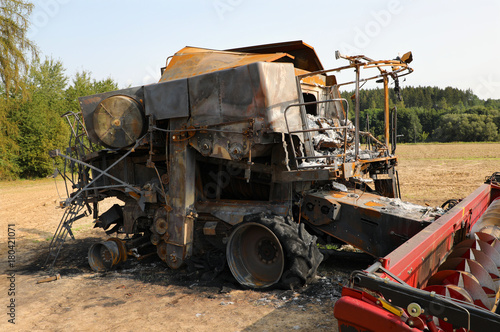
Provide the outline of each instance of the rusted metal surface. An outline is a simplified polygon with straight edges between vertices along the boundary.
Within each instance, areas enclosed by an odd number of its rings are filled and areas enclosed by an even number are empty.
[[[98,137],[94,127],[94,113],[99,104],[100,103],[109,97],[112,97],[117,95],[116,91],[89,96],[79,98],[80,107],[82,110],[82,118],[85,125],[86,133],[92,142],[96,143],[99,141],[99,137]],[[128,97],[133,99],[137,102],[141,103],[144,97],[143,91],[143,87],[135,87],[131,88],[120,90],[119,95]]]
[[[323,88],[327,86],[326,79],[326,77],[322,75],[316,75],[314,76],[307,76],[300,80],[300,82],[302,86],[303,91],[307,91],[309,86],[312,88],[318,86]],[[295,74],[296,76],[305,75],[309,73],[308,71],[297,68],[295,68]]]
[[[99,272],[103,272],[120,263],[126,261],[127,257],[127,251],[125,245],[121,239],[115,238],[110,238],[109,240],[92,245],[89,249],[88,258],[90,266],[94,271]]]
[[[293,56],[294,67],[311,72],[323,70],[323,67],[313,47],[302,41],[292,41],[286,42],[269,44],[237,48],[228,50],[228,51],[239,52],[244,52],[261,54],[281,52],[285,52]]]
[[[238,201],[234,200],[213,200],[215,201],[203,202],[197,202],[196,207],[197,211],[201,213],[208,213],[231,225],[236,225],[242,222],[244,217],[247,215],[264,212],[270,212],[277,215],[287,215],[291,212],[291,208],[286,204],[270,204],[266,202]]]
[[[389,100],[389,92],[388,88],[389,80],[387,76],[383,76],[384,92],[384,120],[385,124],[384,129],[384,140],[385,146],[389,146],[390,135],[389,134],[390,127],[389,118],[389,107],[390,109]]]
[[[116,95],[107,98],[100,102],[93,114],[93,125],[95,132],[101,143],[110,148],[123,148],[133,144],[145,133],[146,123],[144,113],[142,109],[142,105],[132,98],[127,96]]]
[[[172,81],[164,82],[156,84],[152,84],[144,87],[144,96],[145,112],[146,116],[153,116],[157,120],[188,117],[189,115],[189,104],[188,81],[187,79],[179,79]]]
[[[94,245],[89,252],[89,262],[95,271],[111,268],[130,255],[142,257],[137,250],[143,246],[155,245],[157,254],[170,268],[178,269],[192,256],[207,250],[205,241],[194,242],[201,236],[214,247],[225,251],[230,268],[236,280],[244,286],[259,288],[278,284],[290,287],[303,284],[313,277],[321,258],[314,238],[305,231],[305,224],[326,240],[333,236],[378,258],[386,256],[370,270],[382,270],[387,278],[419,287],[427,286],[435,292],[464,300],[495,311],[498,296],[500,253],[499,226],[495,220],[498,210],[492,207],[476,227],[473,239],[464,241],[464,237],[494,198],[500,196],[500,190],[490,182],[448,212],[410,205],[393,198],[399,196],[395,153],[396,131],[390,138],[389,84],[391,78],[399,89],[398,78],[410,74],[411,52],[392,60],[374,60],[363,55],[353,56],[335,55],[348,61],[348,65],[325,70],[310,45],[297,41],[221,51],[187,47],[176,53],[166,67],[159,83],[80,98],[83,119],[75,121],[74,138],[82,129],[89,141],[77,138],[67,157],[56,151],[53,155],[63,157],[78,167],[79,180],[72,182],[76,191],[70,195],[65,205],[93,206],[96,225],[109,232],[123,234],[126,241],[115,239]],[[427,292],[381,283],[374,275],[356,274],[359,280],[391,294],[397,303],[407,303],[406,311],[378,296],[352,293],[358,302],[349,304],[346,308],[360,305],[376,320],[381,309],[397,316],[386,326],[437,330],[437,326],[447,326],[446,317],[433,311],[432,305],[443,302]],[[371,133],[359,132],[360,92],[363,83],[373,78],[384,84],[384,140],[378,141]],[[355,90],[355,118],[349,120],[347,101],[341,98],[339,88],[353,83]],[[490,316],[471,306],[467,328],[489,322]],[[117,197],[124,203],[100,215],[98,202],[107,197]],[[354,71],[354,81],[338,82],[333,74],[342,70]],[[362,149],[360,136],[369,137],[374,144]],[[414,296],[424,302],[411,304],[402,294]],[[96,151],[90,141],[113,149]],[[463,317],[453,310],[446,308],[462,324]],[[376,310],[366,309],[364,303],[378,306]],[[434,323],[430,314],[442,321]]]
[[[375,257],[382,257],[388,254],[430,224],[440,213],[424,207],[405,203],[395,199],[383,198],[378,195],[361,192],[318,192],[305,195],[301,210],[303,219],[307,221],[329,235],[347,242]]]
[[[294,58],[285,53],[263,54],[257,54],[229,52],[190,47],[185,47],[174,55],[168,64],[160,80],[162,82],[175,80],[192,77],[205,74],[237,67],[245,66],[252,63],[259,62],[272,62],[286,58],[290,61]]]
[[[246,286],[254,288],[265,288],[277,283],[280,280],[283,273],[285,260],[283,249],[277,237],[270,229],[263,225],[256,223],[244,223],[236,228],[232,233],[228,241],[226,253],[229,267],[239,283]]]
[[[166,257],[165,261],[170,267],[175,269],[181,267],[186,258],[190,257],[192,252],[193,238],[194,207],[195,199],[195,172],[194,151],[188,148],[188,141],[171,141],[169,147],[171,152],[168,163],[169,167],[168,171],[170,182],[176,184],[175,190],[169,190],[169,203],[172,208],[167,214],[166,234],[168,234],[168,238],[163,238],[166,244]],[[180,128],[186,121],[186,119],[176,119],[170,121],[170,128],[175,129]]]

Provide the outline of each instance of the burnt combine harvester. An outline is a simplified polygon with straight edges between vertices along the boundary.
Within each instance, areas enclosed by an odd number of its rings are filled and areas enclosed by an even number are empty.
[[[390,256],[449,216],[457,207],[447,211],[402,203],[399,199],[395,152],[396,134],[396,110],[389,107],[389,84],[392,80],[399,89],[398,78],[410,73],[411,52],[392,60],[375,61],[365,56],[345,56],[336,52],[336,58],[347,60],[346,66],[325,70],[311,47],[299,41],[219,51],[187,47],[174,54],[167,64],[158,83],[80,98],[81,112],[65,114],[73,132],[67,152],[52,151],[52,157],[64,157],[68,197],[61,205],[66,210],[50,246],[47,262],[54,262],[73,223],[88,212],[93,214],[95,225],[116,236],[89,248],[89,263],[94,271],[104,271],[134,255],[140,256],[144,247],[156,246],[157,255],[172,269],[177,269],[195,258],[208,257],[214,253],[225,258],[234,277],[241,284],[249,288],[299,287],[312,280],[322,259],[316,243],[339,241],[350,244],[377,258]],[[380,141],[367,132],[359,131],[359,87],[369,79],[383,84],[385,100],[385,130]],[[381,280],[375,272],[382,270],[389,276],[388,267],[403,258],[398,256],[373,267],[371,273],[356,274],[345,298],[361,301],[369,295],[356,287],[371,288],[362,281]],[[429,277],[423,274],[437,271],[437,264],[453,246],[449,242],[429,251],[434,260],[412,270],[411,276],[423,276],[419,283],[407,283],[415,287],[422,287]],[[349,120],[348,101],[340,97],[339,86],[354,85],[354,123]],[[464,238],[476,218],[456,222],[453,231],[455,239]],[[340,323],[349,328],[371,329],[350,322],[348,316],[335,310]],[[333,74],[345,70],[354,71],[354,80],[339,83]],[[99,209],[100,202],[109,197],[115,197],[122,201],[104,212]],[[364,302],[365,307],[380,306],[389,314],[396,311],[380,297],[373,303]],[[488,291],[486,307],[491,310],[496,304],[491,292],[498,292],[498,286]],[[481,308],[481,319],[488,319],[492,313]],[[446,277],[438,274],[431,279],[443,283]],[[370,148],[362,149],[361,137],[370,143]],[[411,320],[404,320],[402,313],[398,319],[409,328]],[[469,256],[481,249],[471,244]],[[349,313],[353,306],[340,304]]]

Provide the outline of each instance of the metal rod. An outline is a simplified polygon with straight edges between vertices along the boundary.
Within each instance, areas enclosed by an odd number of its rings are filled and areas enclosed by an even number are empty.
[[[130,185],[115,177],[110,174],[106,172],[113,167],[119,162],[125,158],[133,149],[132,149],[127,153],[125,154],[114,163],[105,170],[104,171],[96,167],[84,162],[63,154],[59,154],[57,155],[66,158],[79,164],[90,168],[98,172],[100,172],[101,173],[97,176],[89,183],[83,188],[78,191],[84,191],[99,178],[104,175],[118,182],[123,183],[125,187],[128,187],[134,191],[138,192],[139,193],[140,191]],[[71,203],[78,195],[76,195],[67,203]],[[89,189],[94,189],[93,187]]]
[[[351,64],[331,69],[316,71],[296,76],[301,79],[305,77],[314,76],[331,72],[335,71],[336,72],[351,68],[356,68],[360,65],[366,68],[378,68],[384,66],[401,67],[401,69],[394,70],[393,73],[398,73],[403,71],[407,69],[412,70],[407,64],[399,61],[389,60],[374,61],[368,58],[363,58],[370,62],[363,63],[359,62],[352,62]]]
[[[338,127],[320,128],[316,128],[304,130],[291,131],[288,133],[293,133],[308,132],[321,131],[336,130],[349,129],[352,127],[350,126],[340,126]]]
[[[83,188],[79,190],[82,191],[86,191],[97,190],[113,188],[118,188],[129,187],[125,185],[107,185],[105,186],[99,187]]]
[[[346,69],[353,68],[358,68],[360,65],[367,69],[374,68],[378,68],[380,71],[380,64],[376,67],[361,63],[353,64],[332,69],[318,71],[300,75],[297,76],[297,78],[301,79],[305,77],[313,76],[321,74],[325,74],[333,71],[338,72]],[[398,66],[402,68],[395,70],[389,73],[381,74],[374,76],[361,80],[361,82],[370,80],[384,76],[389,74],[394,75],[402,73],[401,75],[396,75],[399,77],[405,76],[413,72],[412,68],[408,67],[408,65],[403,63],[397,63],[397,65],[393,63],[389,63],[382,65],[385,66]],[[346,85],[355,83],[355,80],[350,82],[342,83],[336,85],[339,86]],[[403,73],[406,69],[409,73]]]
[[[384,139],[386,147],[389,147],[389,126],[390,128],[389,121],[389,96],[388,81],[389,81],[387,76],[383,76],[384,92]]]
[[[309,129],[308,124],[306,112],[303,95],[301,87],[300,79],[296,77],[296,82],[298,94],[299,101],[301,105],[299,110],[300,116],[302,120],[302,129],[306,130]],[[313,146],[311,137],[309,132],[304,132],[304,141],[305,151],[307,155],[314,155],[314,148]]]
[[[367,81],[382,77],[384,76],[393,74],[394,72],[390,73],[380,74],[379,75],[373,76],[368,78],[360,79],[360,82],[367,82]],[[356,81],[351,81],[350,82],[340,83],[336,85],[338,86],[342,86],[356,83]],[[409,73],[400,74],[402,75],[397,75],[398,78],[401,77],[411,74],[413,71],[413,69],[409,68],[408,69]]]
[[[343,156],[345,154],[338,154],[336,155],[327,155],[317,156],[301,157],[297,157],[298,160],[318,159],[327,158],[339,158]]]
[[[355,70],[356,74],[356,82],[355,103],[355,160],[359,159],[358,158],[359,150],[359,132],[360,100],[359,91],[360,91],[359,87],[360,79],[360,69],[358,65]]]
[[[121,161],[127,156],[134,151],[137,146],[139,145],[143,138],[142,136],[131,149],[121,157],[117,160],[110,166],[103,171],[100,169],[89,164],[66,155],[62,154],[58,151],[57,155],[75,162],[79,164],[90,168],[100,173],[90,182],[83,188],[78,191],[78,193],[67,201],[66,204],[69,204],[75,200],[80,194],[84,192],[98,179],[102,176],[105,175],[110,178],[122,184],[126,187],[138,193],[141,192],[129,184],[124,182],[121,180],[107,173],[108,171]]]

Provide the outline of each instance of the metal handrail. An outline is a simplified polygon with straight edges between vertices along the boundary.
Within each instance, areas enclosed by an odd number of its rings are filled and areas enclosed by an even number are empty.
[[[330,158],[333,156],[326,156],[304,157],[299,157],[296,155],[295,146],[292,138],[290,134],[295,133],[303,133],[316,131],[339,130],[343,129],[346,130],[350,127],[347,126],[337,127],[311,129],[311,128],[299,130],[290,131],[287,115],[288,110],[293,107],[300,107],[308,105],[314,105],[338,101],[342,101],[346,103],[346,113],[348,114],[349,105],[347,100],[344,98],[335,98],[331,99],[316,101],[307,102],[291,104],[286,107],[284,111],[284,117],[288,135],[292,149],[293,150],[296,169],[301,169],[298,164],[298,160],[311,159],[315,159]]]

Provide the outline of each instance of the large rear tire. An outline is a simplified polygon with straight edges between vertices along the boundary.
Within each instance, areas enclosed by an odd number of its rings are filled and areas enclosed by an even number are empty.
[[[289,289],[298,288],[313,280],[316,275],[317,269],[323,258],[316,244],[316,237],[309,234],[305,229],[303,224],[298,224],[286,217],[260,213],[246,216],[243,223],[237,226],[232,233],[227,244],[226,253],[228,264],[233,275],[240,284],[252,288],[267,288],[273,286]]]

